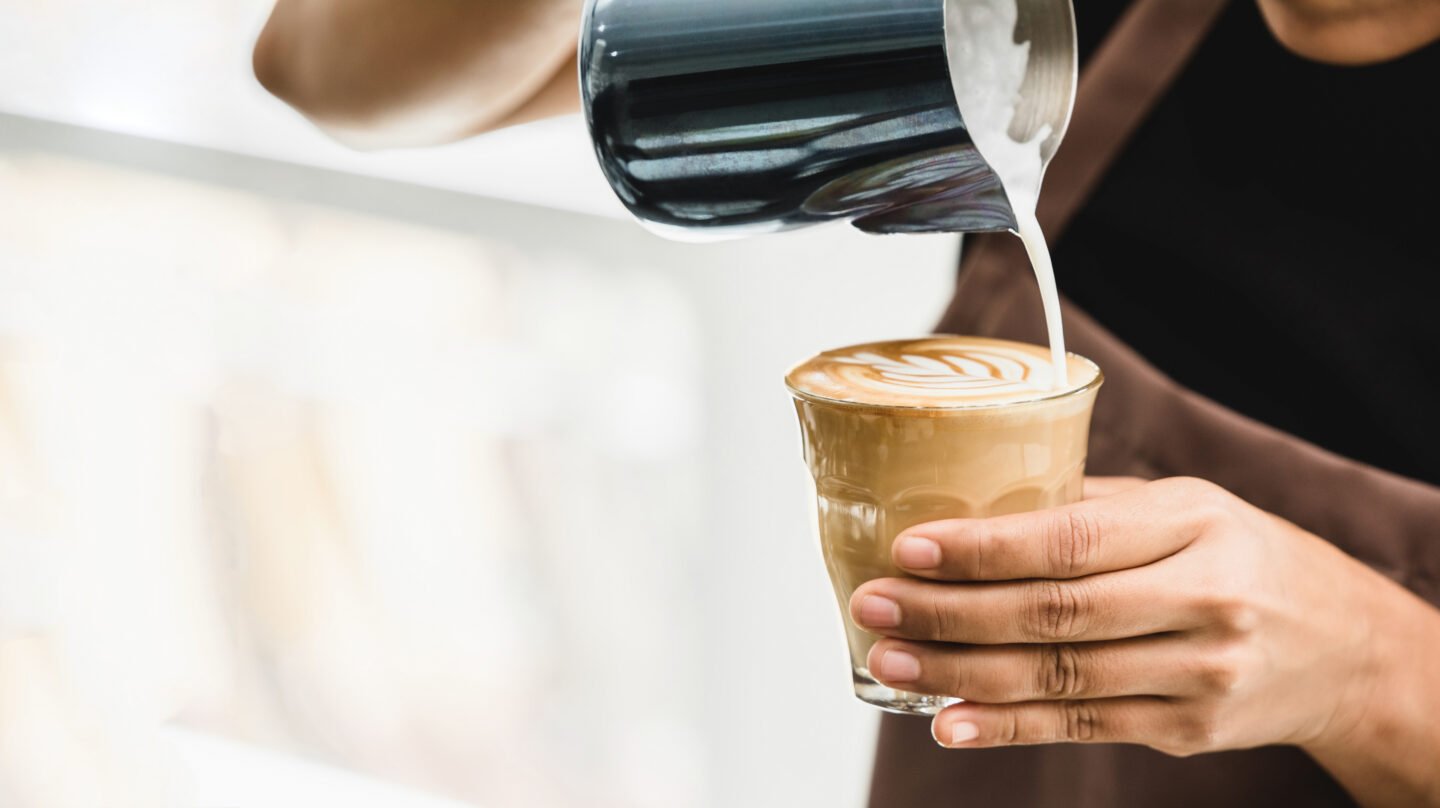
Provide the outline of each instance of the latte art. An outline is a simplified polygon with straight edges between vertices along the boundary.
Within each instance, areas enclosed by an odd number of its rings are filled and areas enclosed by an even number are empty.
[[[857,387],[888,393],[905,393],[924,390],[934,397],[965,397],[981,392],[988,394],[1049,390],[1053,373],[1047,362],[1037,362],[1034,357],[1017,351],[972,349],[933,356],[910,354],[892,357],[866,351],[851,357],[836,357],[833,373]]]
[[[990,339],[959,337],[936,337],[927,339],[869,344],[822,353],[798,367],[789,374],[790,386],[798,392],[844,402],[887,406],[948,407],[983,406],[1039,399],[1084,386],[1096,378],[1098,371],[1086,361],[1070,356],[1068,363],[1069,386],[1057,388],[1050,352],[1039,346]]]

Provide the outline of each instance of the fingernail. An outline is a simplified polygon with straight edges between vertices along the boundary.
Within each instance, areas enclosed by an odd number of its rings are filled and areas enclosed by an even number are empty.
[[[921,671],[920,662],[916,657],[903,651],[895,650],[888,650],[882,655],[879,667],[880,678],[884,681],[901,683],[906,682],[912,682],[920,678]]]
[[[901,621],[900,607],[894,601],[878,596],[867,596],[861,600],[859,612],[859,620],[863,625],[878,628],[888,628],[898,626]]]
[[[954,724],[951,729],[951,745],[961,745],[976,740],[980,734],[980,730],[977,724],[970,722],[962,721]]]
[[[937,568],[941,562],[941,548],[935,541],[920,537],[905,537],[898,542],[895,551],[896,558],[899,564],[907,569],[925,570]]]

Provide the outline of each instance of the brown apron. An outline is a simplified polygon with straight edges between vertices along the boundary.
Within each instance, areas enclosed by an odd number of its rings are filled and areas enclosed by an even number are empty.
[[[1194,476],[1212,480],[1257,506],[1283,516],[1328,540],[1436,605],[1440,605],[1440,539],[1433,535],[1440,516],[1440,489],[1346,459],[1242,416],[1175,384],[1067,300],[1063,311],[1069,347],[1099,363],[1108,377],[1095,414],[1089,465],[1090,473],[1146,477]],[[1048,808],[1197,807],[1354,806],[1354,800],[1322,769],[1297,748],[1274,747],[1177,759],[1134,745],[1074,745],[962,751],[943,750],[931,739],[928,719],[887,715],[882,723],[871,796],[871,808],[925,808],[955,806]],[[1196,48],[1225,4],[1224,0],[1137,0],[1117,25],[1082,76],[1072,128],[1047,176],[1039,217],[1052,238],[1057,237]],[[1005,233],[968,236],[956,295],[938,331],[1044,342],[1044,318],[1020,241]]]

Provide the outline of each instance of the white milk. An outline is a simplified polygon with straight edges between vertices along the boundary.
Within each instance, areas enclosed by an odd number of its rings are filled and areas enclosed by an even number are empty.
[[[1058,292],[1048,246],[1035,214],[1044,170],[1041,147],[1052,131],[1047,125],[1023,143],[1012,138],[1010,131],[1029,60],[1030,44],[1013,42],[1018,13],[1016,0],[947,0],[946,23],[950,49],[949,57],[953,83],[961,114],[979,151],[1001,181],[1018,224],[1018,234],[1024,244],[1036,276],[1044,305],[1055,387],[1069,386]]]

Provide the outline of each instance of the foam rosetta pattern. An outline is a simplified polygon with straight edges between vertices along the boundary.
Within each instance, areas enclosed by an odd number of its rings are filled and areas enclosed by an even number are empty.
[[[1020,343],[976,338],[938,337],[925,339],[870,344],[826,352],[801,365],[790,374],[791,386],[800,392],[846,402],[898,406],[958,406],[1025,401],[1063,392],[1055,388],[1054,369],[1047,349]],[[1095,372],[1072,357],[1070,387],[1080,387],[1093,380]]]

